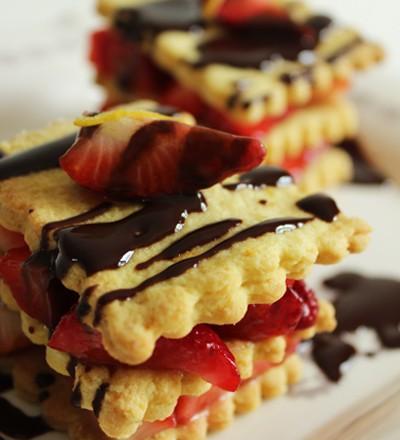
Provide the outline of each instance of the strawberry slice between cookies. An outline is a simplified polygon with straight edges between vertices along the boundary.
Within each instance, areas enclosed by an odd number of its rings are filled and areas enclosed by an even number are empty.
[[[261,142],[255,139],[230,134],[199,126],[191,126],[165,116],[143,111],[125,112],[122,109],[82,118],[77,122],[84,125],[74,145],[60,159],[61,166],[68,175],[80,185],[103,194],[125,198],[145,198],[173,194],[192,193],[198,190],[209,187],[237,173],[248,171],[261,163],[266,153]]]
[[[150,359],[140,366],[140,368],[163,369],[173,369],[200,376],[208,382],[228,391],[235,391],[240,384],[240,377],[233,356],[225,344],[213,330],[205,325],[198,325],[186,337],[179,339],[160,338],[157,342],[153,354]],[[110,356],[103,346],[101,334],[97,331],[86,326],[79,321],[75,311],[63,317],[53,334],[49,342],[49,346],[54,349],[68,353],[83,362],[93,365],[120,365],[118,361]]]

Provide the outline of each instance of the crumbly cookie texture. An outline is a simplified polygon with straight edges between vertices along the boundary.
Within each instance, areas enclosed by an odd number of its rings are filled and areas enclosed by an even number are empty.
[[[286,278],[303,279],[314,263],[328,264],[337,262],[350,253],[363,250],[368,240],[369,228],[363,221],[340,214],[332,224],[315,219],[297,230],[284,234],[266,234],[256,239],[249,239],[200,262],[197,268],[189,270],[182,275],[154,285],[127,301],[115,301],[103,308],[98,326],[106,348],[112,356],[124,363],[133,365],[141,363],[151,356],[156,340],[161,336],[180,338],[188,334],[197,323],[225,324],[238,322],[245,314],[248,304],[276,302],[284,293]],[[256,190],[247,189],[231,191],[217,185],[202,192],[209,204],[206,212],[189,214],[183,229],[144,249],[138,249],[130,262],[120,269],[102,271],[88,277],[79,265],[75,264],[63,280],[66,286],[82,295],[88,287],[96,286],[89,298],[90,312],[84,322],[93,326],[97,301],[105,294],[115,289],[132,288],[170,266],[170,261],[159,261],[142,271],[134,270],[135,265],[158,253],[184,235],[204,225],[229,218],[239,218],[243,222],[227,234],[225,238],[243,229],[264,220],[285,217],[310,217],[295,204],[305,195],[294,186],[278,188],[272,187]],[[51,170],[6,180],[0,184],[0,224],[9,229],[21,232],[32,250],[38,250],[42,228],[46,223],[71,217],[88,210],[102,201],[99,196],[78,186],[62,170]],[[140,208],[131,204],[117,204],[98,218],[96,222],[115,221]],[[173,262],[197,255],[216,244],[212,243],[201,248],[197,248],[178,257]],[[267,200],[266,205],[260,205],[259,200]],[[265,259],[266,248],[269,255]],[[55,137],[49,134],[49,140]]]
[[[297,181],[298,186],[305,192],[312,192],[317,191],[323,188],[350,181],[353,175],[353,163],[351,158],[344,150],[337,148],[328,148],[328,149],[315,158],[303,171]]]
[[[284,363],[271,369],[257,378],[250,381],[243,385],[237,392],[229,394],[211,407],[207,413],[196,419],[188,425],[165,431],[145,440],[204,440],[208,432],[222,429],[232,423],[235,415],[249,412],[256,409],[264,399],[274,398],[286,393],[289,386],[298,382],[301,376],[302,365],[297,355],[291,355]],[[67,379],[57,375],[55,382],[46,389],[47,398],[41,402],[43,416],[53,428],[67,432],[71,440],[110,440],[107,436],[101,431],[95,418],[91,413],[72,407],[70,403],[70,392],[71,382]],[[21,355],[14,364],[13,374],[17,390],[25,398],[31,401],[37,401],[44,389],[38,389],[35,379],[37,373],[47,371],[43,361],[43,352],[36,353],[32,352]]]
[[[352,104],[341,97],[337,96],[329,99],[322,103],[311,104],[305,108],[299,109],[272,128],[265,136],[264,142],[268,149],[268,153],[265,158],[265,163],[275,165],[281,164],[285,158],[296,158],[305,150],[316,148],[324,144],[336,144],[347,138],[351,138],[357,133],[358,123],[356,112]]]
[[[157,63],[175,77],[178,82],[199,94],[208,104],[228,114],[235,120],[255,123],[268,116],[281,115],[289,106],[302,106],[309,102],[312,98],[330,93],[337,81],[349,81],[356,69],[363,69],[383,58],[383,51],[378,45],[361,39],[354,30],[345,28],[335,28],[329,31],[315,50],[316,61],[306,76],[300,73],[306,68],[297,62],[280,61],[275,63],[266,71],[248,68],[239,68],[217,63],[199,67],[192,66],[200,57],[197,47],[211,35],[178,31],[166,31],[156,36],[150,51]],[[292,75],[294,79],[289,84],[280,79],[284,74]],[[342,53],[333,63],[327,61],[336,53]],[[235,95],[235,106],[228,105],[232,100]]]

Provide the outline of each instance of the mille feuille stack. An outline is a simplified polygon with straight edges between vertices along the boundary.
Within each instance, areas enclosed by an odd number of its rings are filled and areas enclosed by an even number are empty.
[[[300,1],[287,0],[98,0],[99,11],[109,20],[106,28],[94,33],[91,42],[91,59],[96,68],[98,82],[105,88],[107,97],[106,107],[139,98],[151,98],[165,104],[191,112],[200,123],[236,134],[254,136],[262,140],[268,139],[269,152],[266,162],[289,170],[303,189],[310,190],[345,181],[351,180],[353,168],[350,158],[343,150],[335,147],[344,139],[354,137],[357,130],[357,117],[354,109],[344,96],[350,86],[354,72],[368,67],[383,58],[383,51],[379,46],[362,38],[354,29],[336,25],[329,17],[317,15]]]
[[[204,439],[209,431],[224,428],[236,415],[255,409],[262,399],[284,394],[290,385],[300,380],[301,362],[296,352],[299,342],[321,332],[335,329],[334,309],[328,302],[318,299],[302,280],[315,263],[333,264],[350,253],[362,251],[368,241],[369,227],[362,221],[342,214],[332,199],[324,194],[305,195],[295,186],[289,173],[275,167],[260,166],[266,153],[260,141],[194,125],[192,116],[146,101],[101,113],[88,114],[76,120],[79,130],[70,123],[59,123],[41,131],[24,133],[0,145],[4,156],[0,161],[0,265],[2,309],[0,350],[4,353],[27,343],[27,339],[42,347],[19,356],[13,373],[17,389],[28,399],[41,401],[44,418],[53,428],[67,431],[71,439],[190,440]]]

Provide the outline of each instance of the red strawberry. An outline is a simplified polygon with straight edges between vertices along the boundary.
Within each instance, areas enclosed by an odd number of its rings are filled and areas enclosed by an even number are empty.
[[[303,302],[292,287],[288,287],[284,296],[278,301],[271,305],[249,305],[248,310],[244,318],[238,323],[234,325],[228,325],[215,328],[218,333],[224,337],[229,338],[235,338],[253,341],[260,341],[272,336],[285,335],[295,330],[302,316],[303,310]]]
[[[186,111],[192,114],[196,118],[201,116],[205,106],[200,97],[194,92],[184,87],[177,83],[173,83],[162,95],[159,99],[160,103],[164,105],[170,106],[178,109]]]
[[[105,194],[123,197],[153,197],[167,194],[190,193],[213,185],[236,173],[248,171],[261,163],[266,152],[260,141],[245,137],[240,137],[203,127],[194,127],[172,120],[157,120],[142,122],[123,116],[117,120],[105,122],[101,125],[83,129],[76,142],[60,160],[61,167],[80,185]]]
[[[314,325],[316,321],[319,309],[318,301],[313,291],[307,287],[304,281],[295,281],[293,288],[303,301],[303,313],[300,321],[297,326],[297,329],[301,330],[310,327]]]
[[[25,313],[52,328],[57,324],[61,316],[71,308],[72,304],[76,302],[76,294],[64,288],[59,281],[53,280],[49,270],[51,256],[46,253],[37,253],[32,255],[27,247],[9,250],[6,254],[0,257],[0,275],[11,289],[14,298],[18,305]]]
[[[293,331],[308,328],[315,324],[318,312],[318,302],[313,291],[307,287],[304,281],[291,280],[287,280],[287,290],[284,296],[278,301],[271,305],[250,305],[244,318],[238,323],[234,325],[219,326],[215,327],[216,332],[226,338],[236,338],[245,340],[258,341],[263,340],[271,336],[291,334]]]
[[[261,15],[276,16],[280,17],[288,15],[285,11],[274,2],[270,0],[224,0],[216,16],[221,20],[228,23],[238,23],[246,21],[254,17]]]
[[[31,253],[27,247],[24,247],[11,249],[4,255],[0,256],[0,276],[10,288],[15,299],[20,308],[26,312],[27,307],[25,307],[25,286],[21,271],[24,263],[29,257]]]
[[[155,349],[151,358],[140,366],[155,369],[175,369],[200,376],[209,382],[222,388],[234,391],[239,384],[240,380],[236,367],[233,356],[220,338],[208,327],[203,324],[194,328],[190,334],[181,339],[172,339],[160,338],[157,342]],[[54,332],[48,346],[66,352],[83,361],[94,364],[117,365],[118,361],[112,358],[106,351],[102,343],[101,334],[95,330],[88,328],[79,322],[75,311],[63,317]]]
[[[27,347],[30,343],[27,339],[22,332],[21,327],[21,322],[18,314],[14,312],[7,310],[4,306],[0,304],[0,355],[4,355],[16,350]]]
[[[0,252],[6,252],[10,249],[23,247],[25,245],[24,236],[16,232],[11,231],[1,226],[0,227]]]

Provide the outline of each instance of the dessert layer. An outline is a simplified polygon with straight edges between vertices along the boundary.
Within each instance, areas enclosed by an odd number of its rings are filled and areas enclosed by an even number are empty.
[[[213,62],[207,63],[202,62],[201,46],[214,39],[213,31],[198,33],[179,31],[165,31],[156,37],[150,51],[154,60],[181,84],[197,93],[211,106],[229,114],[234,120],[257,123],[267,116],[280,115],[290,107],[302,106],[317,96],[329,95],[339,82],[351,80],[355,70],[367,67],[382,58],[382,50],[379,46],[361,39],[360,35],[352,29],[335,27],[324,33],[319,44],[314,50],[311,63],[304,64],[300,62],[280,59],[275,62],[270,62],[264,70],[248,66],[239,67],[227,64],[223,53],[216,56]]]
[[[68,256],[63,254],[63,245],[53,239],[52,228],[46,227],[43,240],[42,231],[47,223],[68,219],[88,211],[104,202],[100,197],[75,185],[59,168],[1,181],[0,189],[0,224],[9,229],[23,233],[31,251],[38,251],[48,239],[50,250],[57,248],[68,269],[62,278],[64,285],[81,296],[82,319],[90,326],[95,326],[102,334],[107,351],[115,358],[127,364],[139,364],[150,356],[158,337],[180,338],[188,334],[197,323],[225,324],[238,322],[244,315],[250,303],[272,304],[284,294],[286,278],[302,279],[315,262],[325,264],[337,262],[349,253],[361,251],[367,242],[369,228],[363,221],[340,214],[321,221],[321,211],[332,204],[327,197],[316,198],[316,206],[303,210],[298,206],[304,195],[293,185],[256,188],[251,185],[236,191],[217,185],[204,191],[201,197],[172,199],[166,205],[154,206],[156,223],[149,222],[149,246],[135,248],[135,241],[129,243],[115,239],[116,248],[109,248],[109,242],[95,240],[88,226],[89,247],[90,261],[96,265],[89,267],[80,253],[69,263]],[[114,231],[119,228],[115,221],[133,221],[133,228],[139,212],[145,211],[152,205],[114,203],[95,218],[85,219],[86,224],[112,222],[107,227]],[[169,260],[160,257],[172,244],[203,227],[215,226],[218,221],[218,239],[209,239],[197,246],[189,246]],[[152,228],[159,230],[160,223],[166,227],[164,239],[154,242]],[[117,270],[118,263],[126,251],[135,249],[134,257]],[[167,211],[177,216],[176,225],[160,221]],[[118,252],[118,258],[110,262],[116,267],[108,270],[110,260],[105,264],[105,256],[115,258]],[[228,226],[221,234],[219,221]],[[180,213],[186,213],[183,226]],[[268,248],[268,260],[263,257]]]
[[[287,392],[289,386],[297,382],[301,375],[301,364],[299,359],[296,355],[292,355],[281,365],[271,369],[257,378],[245,383],[235,394],[229,394],[220,400],[187,425],[167,430],[154,435],[146,436],[142,430],[142,437],[132,437],[132,440],[162,440],[200,440],[206,437],[207,432],[223,429],[233,421],[235,415],[245,413],[256,409],[263,399],[274,398]],[[93,439],[110,439],[99,430],[96,420],[90,413],[72,407],[70,403],[70,385],[69,380],[58,376],[48,385],[39,389],[37,378],[38,373],[43,375],[47,371],[41,354],[29,353],[19,357],[13,371],[16,388],[25,398],[31,401],[36,401],[41,397],[42,412],[45,419],[54,429],[66,431],[72,440]]]

